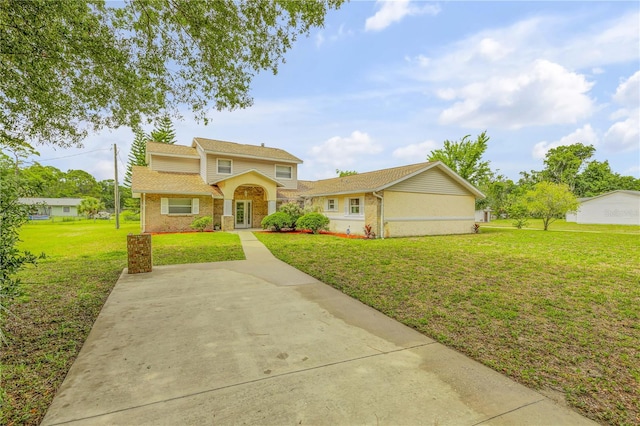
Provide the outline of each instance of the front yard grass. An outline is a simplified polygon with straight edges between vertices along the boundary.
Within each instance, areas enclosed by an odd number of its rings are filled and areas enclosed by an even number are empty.
[[[45,252],[48,257],[35,267],[28,267],[19,274],[22,280],[22,295],[9,306],[11,312],[2,325],[8,342],[0,348],[0,425],[34,425],[39,424],[61,383],[83,344],[100,310],[122,271],[127,265],[126,234],[139,232],[139,223],[124,222],[116,231],[114,221],[83,221],[68,222],[31,222],[21,229],[22,248],[36,253]],[[238,235],[225,233],[156,234],[152,238],[153,262],[155,266],[162,265],[245,259]]]
[[[376,240],[344,239],[321,235],[256,233],[259,239],[280,259],[388,315],[526,385],[567,402],[588,417],[606,424],[640,424],[640,249],[638,235],[630,227],[628,234],[608,233],[553,232],[481,228],[481,234]]]

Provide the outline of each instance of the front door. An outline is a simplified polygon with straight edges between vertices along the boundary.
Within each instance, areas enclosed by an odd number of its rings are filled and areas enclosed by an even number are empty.
[[[251,228],[252,206],[250,201],[244,200],[242,201],[236,201],[235,226],[235,228]]]

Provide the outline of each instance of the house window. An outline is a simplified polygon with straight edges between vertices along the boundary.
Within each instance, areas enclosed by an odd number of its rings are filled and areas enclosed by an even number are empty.
[[[199,198],[161,198],[161,209],[160,213],[164,215],[168,214],[171,215],[180,215],[199,214]]]
[[[327,199],[326,210],[329,211],[337,211],[338,206],[337,204],[337,200],[335,199]]]
[[[349,214],[352,215],[360,215],[361,213],[361,205],[360,198],[350,198],[349,201]]]
[[[70,207],[66,206],[63,207],[63,212],[65,213],[69,213],[70,211]]]
[[[224,159],[217,159],[217,173],[220,174],[232,174],[232,160]]]
[[[290,166],[276,165],[276,171],[275,169],[276,178],[288,179],[292,179],[292,166]]]
[[[192,199],[188,198],[169,198],[168,201],[168,214],[192,214]]]

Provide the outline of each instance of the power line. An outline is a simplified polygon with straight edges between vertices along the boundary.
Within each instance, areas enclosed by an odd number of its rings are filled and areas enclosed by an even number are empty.
[[[106,149],[102,148],[104,149],[98,149],[75,154],[71,154],[71,155],[53,158],[45,159],[40,159],[32,161],[30,163],[49,161],[68,158],[87,154],[102,151],[111,151],[112,148]]]

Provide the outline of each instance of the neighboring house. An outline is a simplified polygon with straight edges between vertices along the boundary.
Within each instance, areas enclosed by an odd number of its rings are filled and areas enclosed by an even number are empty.
[[[36,220],[39,219],[47,219],[55,216],[74,217],[78,216],[78,207],[83,199],[77,198],[19,198],[19,203],[33,206],[30,216],[30,219]]]
[[[580,224],[609,224],[632,225],[640,225],[640,191],[622,190],[617,190],[593,197],[579,199],[580,205],[577,212],[572,212],[566,214],[566,222],[576,222]]]
[[[466,233],[472,232],[476,198],[485,198],[482,193],[440,162],[423,163],[317,181],[299,181],[297,167],[303,161],[281,149],[198,138],[194,138],[191,147],[148,142],[147,147],[147,167],[133,167],[132,182],[132,196],[141,198],[141,232],[159,232],[188,230],[194,219],[201,216],[212,216],[214,224],[220,224],[223,230],[259,227],[263,218],[275,211],[279,203],[295,201],[322,212],[330,218],[331,231],[362,234],[365,225],[371,225],[376,235],[388,237],[416,235]]]

